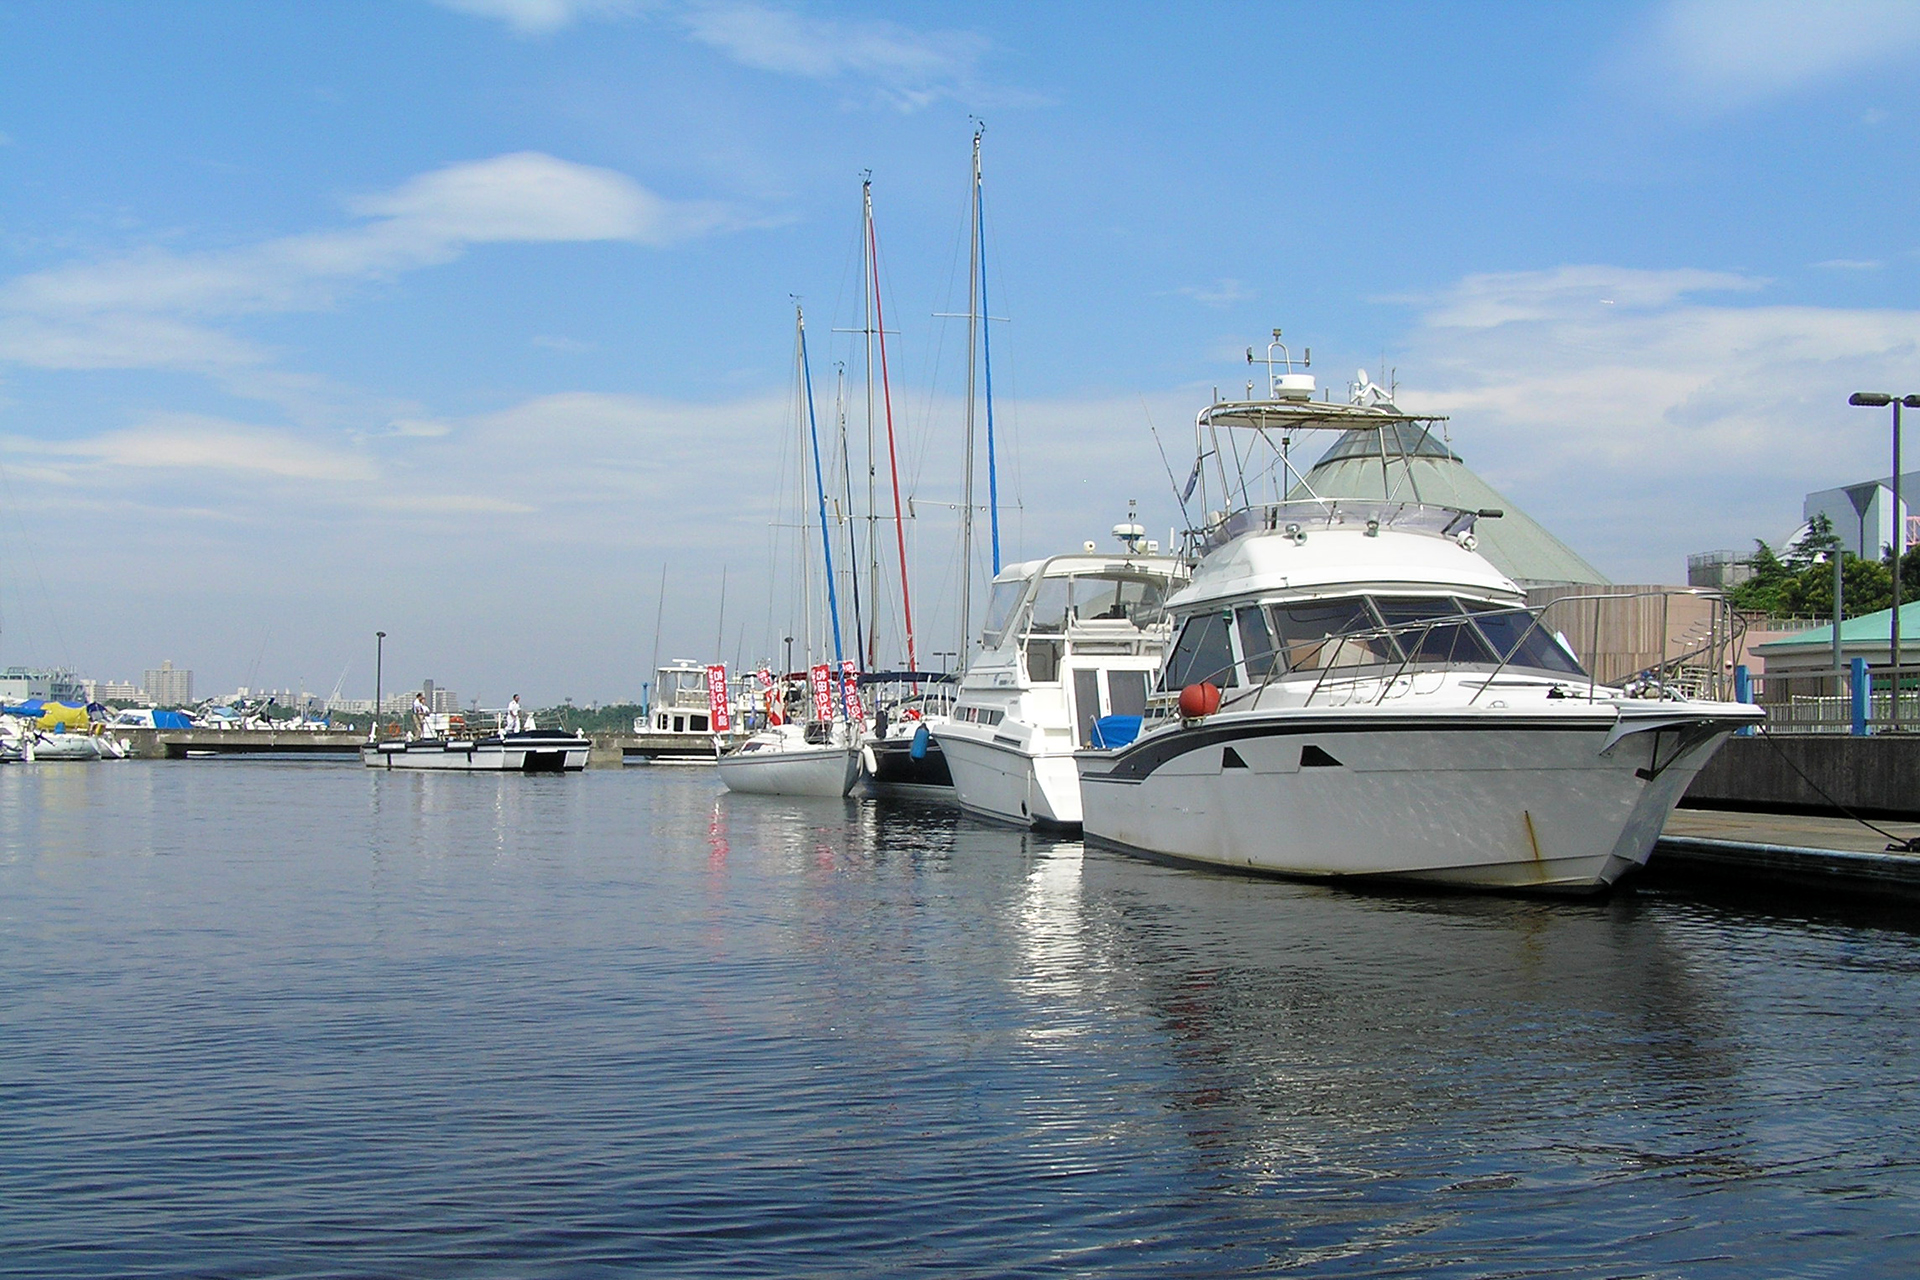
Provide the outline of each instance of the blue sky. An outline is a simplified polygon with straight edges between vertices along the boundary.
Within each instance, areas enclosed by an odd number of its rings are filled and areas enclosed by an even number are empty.
[[[906,6],[592,0],[396,0],[382,4],[11,4],[0,18],[0,658],[125,677],[170,656],[210,691],[240,683],[370,692],[372,631],[386,629],[393,682],[431,676],[481,700],[633,697],[647,673],[662,563],[668,567],[663,654],[759,659],[789,626],[789,564],[768,524],[792,519],[791,295],[805,299],[824,413],[857,316],[859,174],[873,172],[925,653],[950,648],[963,332],[934,313],[964,309],[964,222],[971,116],[985,120],[989,248],[1011,557],[1100,539],[1133,498],[1159,537],[1176,517],[1148,421],[1184,472],[1192,417],[1213,389],[1245,381],[1240,352],[1279,324],[1337,390],[1358,366],[1396,370],[1405,406],[1451,413],[1455,448],[1494,483],[1619,581],[1682,581],[1685,554],[1788,533],[1804,492],[1886,472],[1887,422],[1844,403],[1857,386],[1918,391],[1913,89],[1920,7],[1685,0],[1649,5]]]

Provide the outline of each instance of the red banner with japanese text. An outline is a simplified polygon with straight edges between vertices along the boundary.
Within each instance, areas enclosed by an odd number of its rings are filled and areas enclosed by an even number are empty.
[[[731,731],[730,709],[727,686],[726,669],[725,664],[710,664],[706,668],[711,730],[716,733],[727,733]]]
[[[812,666],[809,673],[815,720],[827,722],[834,720],[834,684],[831,665],[823,663]]]
[[[856,666],[852,659],[843,660],[842,673],[842,695],[846,716],[850,723],[864,724],[867,718],[858,688],[858,675]]]
[[[762,667],[756,674],[767,725],[777,726],[784,722],[781,699],[777,696],[773,676],[768,668]]]

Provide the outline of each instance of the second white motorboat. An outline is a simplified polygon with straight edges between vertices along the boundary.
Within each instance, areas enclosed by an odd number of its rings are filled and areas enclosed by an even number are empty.
[[[1098,722],[1109,716],[1141,716],[1169,634],[1163,603],[1189,576],[1183,560],[1153,552],[1137,523],[1115,528],[1124,550],[1107,556],[1088,551],[1010,566],[995,577],[979,653],[962,676],[952,716],[929,726],[944,753],[959,805],[972,813],[1020,825],[1077,826],[1081,820],[1081,797],[1074,751],[1095,742]]]

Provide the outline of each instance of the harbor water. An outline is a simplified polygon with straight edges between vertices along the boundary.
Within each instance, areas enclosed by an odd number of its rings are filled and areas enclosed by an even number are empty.
[[[1575,902],[1356,892],[1172,868],[915,807],[725,795],[710,768],[633,767],[564,777],[384,774],[337,761],[215,760],[0,768],[0,1273],[9,1276],[1595,1276],[1910,1275],[1920,1268],[1920,934],[1890,919],[1811,915],[1644,890]]]

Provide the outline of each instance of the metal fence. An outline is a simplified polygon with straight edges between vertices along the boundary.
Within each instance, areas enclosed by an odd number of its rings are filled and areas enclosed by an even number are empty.
[[[1872,734],[1920,732],[1920,666],[1868,668],[1864,661],[1856,660],[1851,668],[1771,673],[1751,676],[1751,700],[1767,710],[1766,731],[1775,734]],[[1896,707],[1895,684],[1899,689]]]

